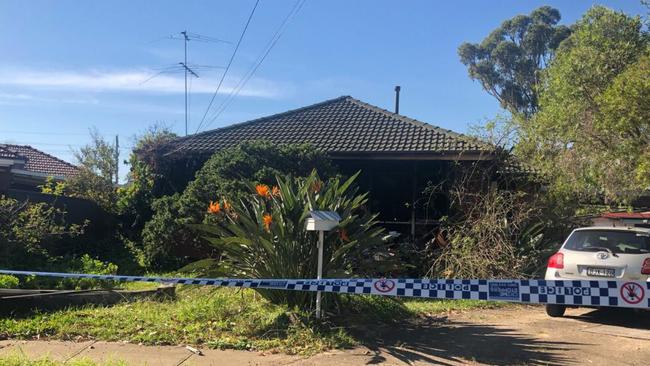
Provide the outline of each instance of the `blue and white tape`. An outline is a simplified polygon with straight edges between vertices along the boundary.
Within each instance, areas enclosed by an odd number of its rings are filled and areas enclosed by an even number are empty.
[[[46,272],[0,270],[0,274],[56,277],[63,278],[82,278],[104,280],[174,284],[234,287],[265,289],[323,292],[347,294],[370,294],[374,295],[437,299],[465,299],[501,301],[536,304],[555,304],[585,306],[599,306],[641,308],[650,308],[650,282],[605,280],[508,280],[496,279],[492,280],[478,279],[455,280],[435,279],[323,279],[319,280],[303,279],[243,279],[221,278],[175,278],[82,274]]]

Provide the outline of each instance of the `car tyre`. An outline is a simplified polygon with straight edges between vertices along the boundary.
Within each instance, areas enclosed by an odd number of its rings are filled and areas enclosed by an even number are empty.
[[[554,304],[547,304],[546,307],[546,313],[551,317],[561,317],[565,314],[566,306]]]

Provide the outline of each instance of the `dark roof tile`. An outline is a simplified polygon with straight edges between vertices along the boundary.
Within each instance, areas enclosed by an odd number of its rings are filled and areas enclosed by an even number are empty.
[[[235,145],[243,141],[260,140],[268,140],[275,143],[310,143],[316,147],[329,153],[382,152],[425,152],[434,153],[472,151],[484,152],[492,150],[488,146],[466,136],[400,115],[388,111],[347,96],[338,98],[301,108],[197,134],[179,138],[171,142],[168,148],[171,153],[199,153],[212,152]]]

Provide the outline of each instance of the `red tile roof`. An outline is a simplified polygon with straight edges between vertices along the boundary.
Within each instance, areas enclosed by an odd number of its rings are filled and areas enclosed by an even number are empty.
[[[14,153],[4,148],[0,145],[0,158],[6,158],[13,159],[17,158],[17,155]]]
[[[25,161],[25,165],[23,169],[31,172],[60,177],[67,177],[75,175],[78,173],[78,168],[72,164],[39,150],[27,145],[0,144],[0,157],[3,154],[13,154],[13,158],[24,159]]]
[[[608,213],[604,213],[602,216],[603,218],[622,219],[650,219],[650,212],[638,212],[634,213],[624,212],[612,212]]]

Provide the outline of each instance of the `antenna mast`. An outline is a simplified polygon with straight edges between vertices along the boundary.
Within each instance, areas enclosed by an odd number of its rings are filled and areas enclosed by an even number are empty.
[[[189,101],[188,76],[199,78],[199,76],[195,70],[201,70],[220,69],[224,67],[218,66],[202,65],[188,64],[188,41],[193,40],[198,42],[211,43],[222,43],[231,44],[231,42],[213,37],[212,37],[190,32],[185,30],[176,35],[171,35],[161,39],[180,40],[184,41],[184,56],[183,61],[173,65],[164,67],[157,73],[141,82],[145,83],[158,76],[165,73],[172,73],[180,71],[183,71],[184,75],[184,91],[185,113],[185,135],[187,136],[188,132],[189,116]]]
[[[184,70],[184,76],[185,98],[185,137],[188,133],[188,72],[194,76],[198,78],[199,76],[191,68],[187,66],[187,45],[190,40],[186,30],[181,32],[184,42],[184,62],[179,63],[181,64]]]

